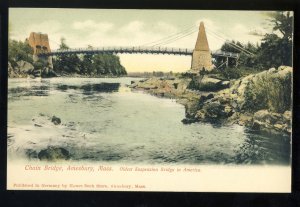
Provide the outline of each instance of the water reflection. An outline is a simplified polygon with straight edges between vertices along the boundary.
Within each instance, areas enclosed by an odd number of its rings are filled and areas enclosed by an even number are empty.
[[[274,134],[266,136],[264,133],[260,132],[252,131],[254,130],[245,129],[246,136],[244,141],[239,147],[236,151],[235,162],[238,164],[263,164],[267,163],[282,164],[290,164],[290,145],[289,140],[291,139],[287,136],[282,136]],[[273,150],[268,150],[271,148]]]
[[[96,92],[109,93],[116,92],[119,90],[120,84],[121,83],[99,83],[97,84],[93,84],[77,85],[79,86],[73,85],[59,85],[57,86],[57,90],[63,91],[72,90],[82,90],[84,95],[90,95]]]
[[[8,98],[11,100],[17,99],[24,96],[49,96],[49,91],[54,87],[56,90],[65,92],[68,90],[76,90],[81,91],[83,95],[94,95],[97,93],[107,93],[118,92],[118,91],[120,87],[120,83],[99,83],[95,84],[75,85],[68,85],[64,84],[52,85],[51,86],[50,81],[43,81],[39,82],[34,84],[36,85],[20,86],[14,87],[8,89]],[[70,96],[77,96],[74,94],[70,94]]]
[[[12,88],[8,89],[8,93],[9,95],[13,95],[14,97],[29,96],[48,96],[49,94],[49,85],[40,85],[38,86],[24,87],[20,87]]]

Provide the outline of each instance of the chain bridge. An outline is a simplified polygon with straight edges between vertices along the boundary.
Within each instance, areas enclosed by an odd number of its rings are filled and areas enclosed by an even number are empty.
[[[224,61],[220,66],[226,64],[227,67],[230,59],[234,59],[237,66],[240,54],[221,50],[212,51],[210,50],[203,21],[201,22],[198,30],[193,26],[173,35],[163,38],[160,40],[145,44],[140,46],[122,47],[98,47],[78,48],[60,49],[51,51],[47,34],[31,33],[28,41],[34,51],[34,55],[37,58],[45,58],[52,61],[52,57],[71,54],[147,54],[170,55],[191,56],[192,59],[190,71],[195,72],[204,69],[209,71],[216,67],[212,63],[212,58],[222,57]],[[186,37],[198,31],[198,35],[194,49],[168,47],[162,46]],[[226,44],[247,55],[254,55],[242,47],[224,39]],[[209,30],[210,34],[219,38],[221,36]]]

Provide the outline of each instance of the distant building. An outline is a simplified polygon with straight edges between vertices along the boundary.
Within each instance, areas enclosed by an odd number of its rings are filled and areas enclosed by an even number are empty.
[[[199,30],[197,39],[194,51],[193,51],[191,68],[190,72],[197,73],[202,70],[211,71],[214,67],[212,63],[212,59],[211,52],[209,48],[208,41],[206,35],[204,24],[205,23],[201,22],[199,28]]]

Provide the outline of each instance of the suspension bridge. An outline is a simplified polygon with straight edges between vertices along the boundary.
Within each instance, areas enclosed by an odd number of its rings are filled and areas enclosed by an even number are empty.
[[[99,47],[77,48],[70,48],[54,50],[50,50],[48,35],[39,37],[37,33],[31,34],[29,40],[30,44],[34,50],[34,54],[38,58],[48,58],[48,60],[54,56],[73,54],[141,54],[148,54],[171,55],[192,56],[191,71],[197,72],[202,69],[211,70],[215,67],[212,63],[212,58],[222,57],[224,60],[222,64],[228,66],[229,59],[234,59],[237,65],[241,52],[249,56],[255,55],[239,45],[229,41],[227,38],[209,28],[204,28],[204,23],[201,21],[199,28],[195,28],[195,25],[184,27],[181,31],[158,40],[143,44],[138,46],[126,47]],[[236,53],[220,50],[210,51],[206,34],[207,33],[211,36],[224,42],[239,52],[240,53]],[[177,42],[191,35],[198,31],[198,34],[196,43],[194,49],[169,47],[165,46],[171,43]]]
[[[67,54],[101,54],[105,53],[114,54],[149,54],[176,55],[191,56],[193,53],[193,49],[182,48],[160,47],[141,47],[137,46],[139,47],[113,47],[91,48],[77,48],[61,50],[54,50],[51,52],[43,52],[39,53],[39,56],[43,57],[44,56],[55,56]],[[213,52],[210,54],[214,57],[218,56],[223,57],[237,58],[240,57],[238,53],[227,52],[225,51],[218,50]]]

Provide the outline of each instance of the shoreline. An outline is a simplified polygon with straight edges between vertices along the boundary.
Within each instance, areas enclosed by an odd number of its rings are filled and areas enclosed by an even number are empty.
[[[132,83],[129,87],[134,90],[143,91],[146,93],[159,97],[170,98],[176,99],[177,103],[184,105],[185,109],[185,119],[181,120],[185,124],[200,122],[220,125],[221,126],[230,126],[236,124],[246,127],[253,132],[290,136],[292,129],[291,122],[292,118],[292,114],[290,110],[286,110],[282,112],[275,112],[265,108],[257,110],[252,110],[248,108],[249,102],[246,96],[248,92],[249,83],[257,81],[261,77],[266,77],[278,78],[285,77],[293,72],[291,67],[280,66],[277,70],[274,68],[256,74],[252,74],[236,80],[231,80],[229,84],[218,90],[206,91],[194,90],[188,89],[193,78],[178,78],[172,79],[152,78]],[[205,82],[206,86],[217,88],[211,83]],[[205,76],[201,79],[203,80],[213,79]],[[223,83],[227,81],[221,81],[219,85]]]

